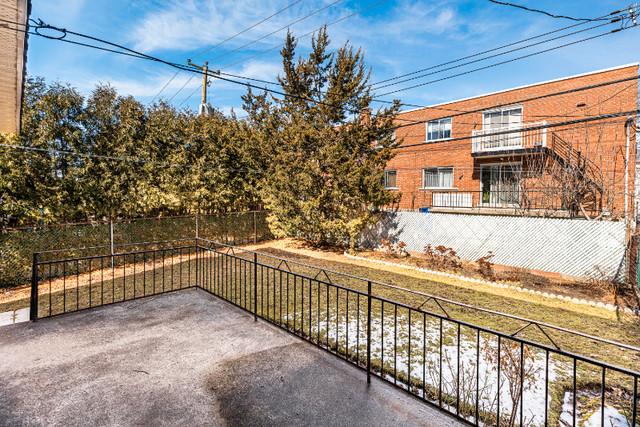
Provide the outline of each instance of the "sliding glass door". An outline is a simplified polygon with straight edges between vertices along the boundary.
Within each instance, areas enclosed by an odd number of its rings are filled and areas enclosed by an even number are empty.
[[[500,207],[506,205],[518,205],[520,202],[520,188],[521,164],[500,164],[498,165],[491,165],[481,166],[481,198],[482,205]]]

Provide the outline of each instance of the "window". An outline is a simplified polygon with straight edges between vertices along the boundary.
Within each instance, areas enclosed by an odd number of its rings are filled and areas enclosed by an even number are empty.
[[[389,170],[391,171],[385,171],[385,175],[384,184],[385,188],[397,188],[397,171],[393,170]]]
[[[440,119],[427,122],[427,141],[434,141],[444,139],[451,138],[452,120],[451,118],[447,118],[443,119]]]
[[[500,131],[506,129],[518,129],[522,127],[523,120],[522,107],[505,108],[484,113],[483,130],[494,131]],[[499,148],[511,146],[520,146],[522,143],[522,136],[521,132],[506,133],[508,134],[489,135],[484,138],[484,148]]]
[[[496,129],[520,127],[522,124],[522,120],[523,116],[521,107],[517,107],[515,108],[506,108],[485,112],[483,126],[484,129]]]
[[[438,168],[427,168],[423,169],[423,188],[454,188],[453,167],[440,167]]]

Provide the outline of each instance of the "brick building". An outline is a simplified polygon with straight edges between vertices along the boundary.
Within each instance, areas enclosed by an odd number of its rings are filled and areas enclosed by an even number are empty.
[[[396,137],[402,143],[385,171],[385,186],[402,194],[398,209],[414,211],[427,206],[434,212],[497,213],[557,217],[630,218],[634,215],[635,139],[635,115],[619,114],[636,110],[638,106],[638,63],[617,67],[530,85],[404,112],[398,115]],[[619,115],[614,117],[597,118],[604,115]]]

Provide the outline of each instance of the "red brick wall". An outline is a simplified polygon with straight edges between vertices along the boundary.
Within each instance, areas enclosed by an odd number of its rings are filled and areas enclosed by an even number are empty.
[[[521,162],[523,156],[504,156],[500,158],[472,158],[472,130],[482,129],[483,111],[525,99],[638,75],[638,65],[628,67],[522,88],[418,110],[400,113],[396,125],[406,125],[411,120],[421,121],[447,117],[461,112],[481,110],[477,112],[452,117],[452,138],[467,138],[459,141],[445,141],[398,149],[395,158],[388,163],[387,170],[397,170],[397,186],[402,193],[399,209],[417,209],[424,206],[431,206],[431,191],[421,190],[422,168],[454,166],[454,187],[459,191],[480,191],[480,166],[487,163]],[[601,182],[608,188],[608,203],[614,211],[614,215],[621,216],[624,210],[625,116],[610,120],[577,124],[549,130],[578,150],[599,168],[602,174]],[[523,124],[544,121],[549,124],[599,115],[637,109],[638,84],[636,79],[597,88],[515,104],[523,108]],[[400,128],[396,131],[396,138],[403,141],[400,147],[424,142],[426,138],[426,125],[422,123]],[[629,195],[633,195],[635,147],[635,135],[632,131],[630,149],[629,174]],[[527,169],[531,154],[524,154],[523,170]],[[550,145],[551,136],[548,132],[546,145]],[[629,206],[633,207],[633,197],[629,197]]]

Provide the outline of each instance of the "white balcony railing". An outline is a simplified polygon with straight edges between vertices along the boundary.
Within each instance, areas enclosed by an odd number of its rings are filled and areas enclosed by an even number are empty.
[[[434,192],[432,195],[432,206],[438,208],[436,207],[447,208],[473,208],[473,192]]]
[[[547,128],[537,129],[538,127],[546,125],[546,121],[489,129],[476,130],[472,131],[472,135],[473,139],[472,148],[473,153],[530,148],[547,146]]]

